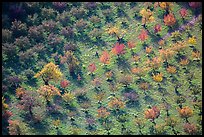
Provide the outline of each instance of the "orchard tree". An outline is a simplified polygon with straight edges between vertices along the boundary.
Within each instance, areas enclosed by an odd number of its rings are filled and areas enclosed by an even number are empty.
[[[58,66],[51,62],[49,63],[46,65],[45,65],[43,69],[34,76],[35,78],[42,77],[43,81],[44,81],[45,85],[50,85],[47,83],[51,80],[52,80],[56,81],[61,79],[62,75],[62,74],[59,69]]]

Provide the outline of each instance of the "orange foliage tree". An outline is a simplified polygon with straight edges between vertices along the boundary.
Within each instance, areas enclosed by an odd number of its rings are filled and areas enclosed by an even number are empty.
[[[122,99],[114,98],[116,97],[112,98],[110,102],[109,101],[108,106],[112,109],[116,109],[117,110],[121,109],[125,107],[125,103],[122,101],[120,100]]]
[[[193,111],[190,107],[186,106],[187,107],[184,107],[180,109],[179,108],[179,113],[182,118],[187,118],[192,116],[193,115]]]
[[[96,66],[95,63],[92,63],[88,66],[88,70],[92,73],[96,70]]]
[[[155,124],[154,120],[159,117],[160,113],[160,110],[155,106],[154,105],[151,109],[147,109],[144,113],[145,114],[145,118],[148,119],[152,120],[152,121],[156,126],[156,122]]]
[[[107,51],[103,51],[103,52],[100,58],[100,62],[102,62],[104,64],[109,64],[110,62],[110,56],[108,52]]]
[[[108,111],[105,107],[101,107],[96,111],[98,112],[97,117],[100,118],[106,118],[110,115],[110,111],[109,113]]]
[[[61,96],[60,91],[61,93],[61,91],[52,85],[44,85],[40,87],[37,91],[38,93],[46,99],[47,103],[49,103],[51,99],[54,95],[58,95]]]
[[[176,20],[173,14],[171,13],[170,13],[164,16],[164,24],[167,26],[173,26],[176,22]]]
[[[166,69],[168,73],[173,74],[174,74],[178,71],[176,71],[176,67],[174,66],[168,66],[168,68]]]
[[[16,89],[16,96],[17,98],[21,98],[23,95],[24,93],[25,95],[25,89],[20,87]]]
[[[20,122],[17,120],[10,120],[7,122],[9,122],[9,126],[8,127],[10,136],[11,135],[20,135],[21,134],[20,127]]]
[[[129,49],[131,49],[135,47],[136,45],[134,42],[130,41],[127,43]]]

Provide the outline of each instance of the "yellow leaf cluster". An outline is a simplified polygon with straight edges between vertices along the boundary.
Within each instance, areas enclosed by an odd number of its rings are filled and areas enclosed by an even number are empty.
[[[153,12],[149,9],[144,9],[144,8],[140,11],[140,15],[142,16],[142,23],[145,24],[148,22],[152,22],[156,20],[155,19],[153,16]]]
[[[188,39],[188,43],[194,45],[198,44],[197,43],[195,36],[191,37]]]
[[[8,106],[5,102],[5,98],[3,96],[2,98],[2,110],[4,110],[8,109]]]
[[[69,102],[73,101],[75,97],[73,93],[69,92],[67,93],[65,93],[62,97],[65,102]]]
[[[51,63],[46,64],[43,69],[34,76],[36,78],[40,77],[41,76],[45,79],[49,81],[49,80],[53,80],[56,81],[60,79],[61,79],[62,75],[62,74],[59,69],[57,65],[56,66],[53,62],[49,62]]]
[[[106,30],[108,34],[113,35],[111,34],[116,34],[116,36],[119,32],[119,28],[115,27],[111,27]]]
[[[163,9],[167,9],[167,8],[171,10],[171,9],[173,5],[173,3],[171,2],[159,2],[159,6]]]
[[[153,80],[157,82],[161,82],[163,79],[163,75],[164,74],[160,73],[155,75],[153,73]]]
[[[55,127],[58,127],[61,121],[58,119],[57,120],[53,120],[53,122],[52,122]]]

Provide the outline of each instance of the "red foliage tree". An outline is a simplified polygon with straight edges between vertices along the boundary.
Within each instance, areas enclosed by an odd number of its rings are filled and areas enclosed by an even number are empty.
[[[202,6],[202,2],[189,2],[189,6],[192,8],[194,8],[194,9],[199,7]]]
[[[160,24],[156,24],[158,25],[155,25],[154,29],[155,33],[157,33],[162,30],[162,28]]]
[[[70,81],[66,80],[62,80],[60,83],[60,86],[63,88],[65,88],[70,85]]]
[[[187,14],[187,10],[184,8],[182,8],[179,12],[182,18],[186,17]]]
[[[134,43],[130,41],[126,44],[128,44],[128,48],[132,49],[133,48],[136,46],[135,43]]]
[[[125,53],[124,49],[125,47],[125,45],[123,44],[121,44],[117,42],[115,46],[114,47],[113,49],[112,47],[112,53],[116,55],[120,55]]]
[[[142,29],[138,37],[141,41],[145,41],[148,37],[148,35],[147,31],[143,29],[143,31]]]
[[[88,70],[92,73],[96,70],[96,66],[95,63],[93,63],[88,66]]]

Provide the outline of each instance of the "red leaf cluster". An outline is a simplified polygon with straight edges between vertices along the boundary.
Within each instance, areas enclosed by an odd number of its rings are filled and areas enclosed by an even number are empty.
[[[128,48],[132,49],[133,48],[136,46],[135,43],[134,43],[130,41],[126,44],[128,44]]]
[[[202,6],[202,2],[189,2],[189,6],[192,8],[194,8],[194,9],[199,7]]]
[[[162,30],[162,28],[160,24],[156,24],[158,25],[155,25],[154,29],[155,33],[157,33]]]
[[[62,80],[60,83],[60,86],[63,88],[65,88],[70,85],[70,81],[66,80]]]
[[[112,47],[112,53],[116,55],[124,54],[126,52],[124,51],[125,45],[123,44],[121,44],[117,42],[115,46],[114,47],[113,49]]]
[[[88,70],[92,73],[96,70],[96,66],[95,63],[93,63],[88,66]]]
[[[186,17],[187,15],[187,10],[184,8],[182,8],[179,12],[182,18]]]
[[[148,38],[148,34],[146,30],[143,29],[143,31],[142,29],[138,37],[141,41],[147,40],[146,39]]]

